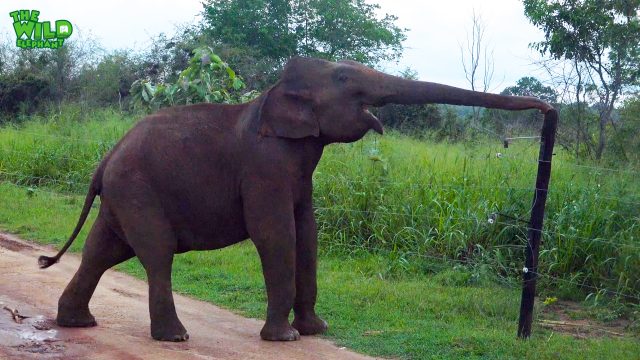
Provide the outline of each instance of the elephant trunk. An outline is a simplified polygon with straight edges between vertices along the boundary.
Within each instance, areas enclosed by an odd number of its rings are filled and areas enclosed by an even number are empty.
[[[376,105],[383,105],[388,103],[403,104],[424,104],[431,103],[482,107],[509,110],[517,110],[538,109],[545,113],[553,108],[551,105],[535,97],[500,95],[462,89],[456,87],[429,82],[410,80],[380,73],[378,87],[381,93],[380,100]]]

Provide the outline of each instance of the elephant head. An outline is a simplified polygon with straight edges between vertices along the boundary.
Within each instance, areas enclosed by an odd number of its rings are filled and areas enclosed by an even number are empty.
[[[472,91],[435,83],[410,80],[380,72],[354,61],[331,62],[319,59],[297,57],[290,60],[285,67],[278,82],[261,97],[259,133],[264,136],[275,136],[289,138],[319,137],[324,143],[343,142],[352,142],[362,138],[370,128],[382,135],[383,129],[381,122],[368,110],[368,106],[381,106],[389,103],[402,104],[423,104],[432,103],[474,106],[510,110],[540,109],[543,113],[552,109],[551,105],[533,97],[506,96]]]

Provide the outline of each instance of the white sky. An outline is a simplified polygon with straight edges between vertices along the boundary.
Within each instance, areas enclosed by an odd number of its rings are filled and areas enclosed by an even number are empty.
[[[386,65],[387,71],[393,74],[409,66],[418,72],[421,79],[469,88],[460,60],[460,45],[466,41],[466,35],[470,27],[473,10],[482,17],[486,28],[486,38],[494,53],[495,72],[492,90],[497,91],[514,84],[520,77],[532,75],[544,78],[531,63],[538,55],[527,47],[529,43],[542,40],[543,34],[528,22],[523,13],[523,6],[520,0],[452,0],[448,1],[382,0],[368,0],[380,4],[382,12],[393,14],[399,17],[397,24],[401,27],[409,28],[404,55],[398,65],[392,64]],[[143,47],[151,37],[163,32],[171,34],[176,25],[194,23],[200,19],[198,15],[202,10],[201,0],[139,0],[81,1],[62,0],[52,1],[18,0],[2,0],[0,4],[0,32],[8,35],[4,37],[14,41],[10,12],[19,9],[36,9],[41,11],[40,21],[69,20],[74,26],[74,32],[95,37],[107,49]]]

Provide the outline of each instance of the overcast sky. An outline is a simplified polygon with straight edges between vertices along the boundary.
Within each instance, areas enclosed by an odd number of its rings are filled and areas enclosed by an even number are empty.
[[[368,0],[380,4],[382,13],[389,13],[398,16],[398,26],[409,29],[403,57],[398,64],[385,64],[387,72],[395,73],[408,66],[417,71],[422,80],[434,81],[469,88],[461,63],[460,44],[464,43],[469,30],[473,11],[480,15],[485,23],[487,43],[494,53],[495,71],[492,90],[497,91],[516,82],[520,77],[531,75],[543,77],[531,63],[539,56],[528,48],[528,43],[542,40],[543,34],[528,22],[523,13],[523,6],[520,0],[460,0],[438,1],[384,0]],[[10,41],[14,40],[10,12],[19,9],[36,9],[41,11],[40,21],[70,20],[77,32],[85,35],[90,33],[107,49],[144,47],[152,37],[162,32],[172,33],[176,25],[193,23],[200,20],[201,0],[138,0],[82,1],[60,0],[53,1],[1,0],[0,5],[0,29]]]

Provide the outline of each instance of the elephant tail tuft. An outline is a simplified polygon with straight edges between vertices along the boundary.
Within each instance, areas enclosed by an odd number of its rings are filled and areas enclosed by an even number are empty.
[[[38,257],[38,264],[41,269],[43,269],[47,268],[56,263],[59,261],[59,257],[52,257],[44,256],[45,255]]]

